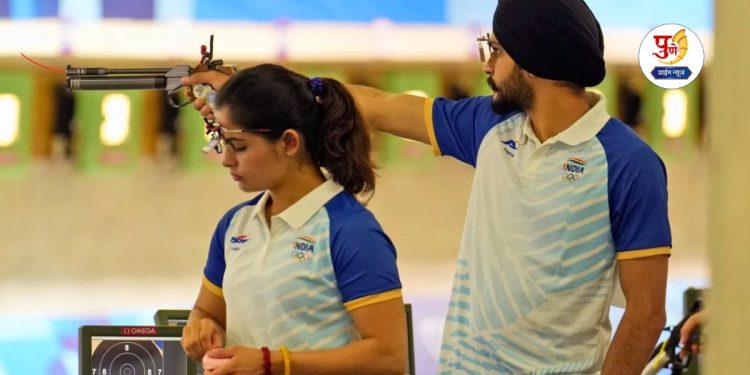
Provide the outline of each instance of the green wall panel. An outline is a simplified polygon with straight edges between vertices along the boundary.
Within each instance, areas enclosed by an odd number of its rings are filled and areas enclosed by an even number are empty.
[[[79,169],[85,172],[97,172],[132,169],[138,162],[140,149],[141,125],[143,117],[144,91],[126,91],[122,92],[104,91],[78,91],[76,95],[76,115],[74,133],[76,148],[76,164]],[[100,133],[103,127],[107,127],[107,117],[112,117],[112,121],[117,121],[119,117],[119,110],[105,109],[104,102],[106,98],[111,98],[116,94],[124,95],[129,105],[128,125],[129,129],[123,142],[118,145],[106,145],[101,141]]]
[[[698,148],[699,139],[700,103],[700,77],[688,85],[680,89],[669,90],[661,88],[652,84],[647,84],[643,94],[643,108],[644,124],[646,128],[648,141],[658,153],[666,157],[674,157],[678,158],[694,156]],[[683,134],[678,137],[668,137],[661,128],[665,114],[664,97],[669,91],[683,91],[687,97],[686,128]]]
[[[594,91],[598,91],[605,97],[606,101],[606,109],[609,114],[613,116],[619,116],[618,103],[618,88],[616,79],[614,78],[612,74],[607,74],[602,82],[598,85],[592,88]]]
[[[34,89],[34,78],[30,73],[0,72],[0,94],[4,101],[3,107],[17,109],[18,118],[0,118],[0,131],[7,135],[15,134],[15,140],[4,146],[0,145],[0,175],[5,176],[21,175],[27,170],[31,156],[31,133],[32,109]]]

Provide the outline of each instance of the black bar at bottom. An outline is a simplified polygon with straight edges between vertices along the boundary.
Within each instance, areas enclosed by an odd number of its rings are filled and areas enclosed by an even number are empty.
[[[69,77],[66,81],[66,86],[71,90],[132,90],[155,89],[165,89],[166,85],[166,77],[162,76],[134,76],[132,77]]]

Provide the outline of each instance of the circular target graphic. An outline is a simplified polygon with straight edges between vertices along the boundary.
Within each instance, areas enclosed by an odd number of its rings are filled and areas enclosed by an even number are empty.
[[[92,366],[96,375],[163,375],[163,357],[161,349],[152,341],[130,341],[104,340],[97,346],[92,355]]]

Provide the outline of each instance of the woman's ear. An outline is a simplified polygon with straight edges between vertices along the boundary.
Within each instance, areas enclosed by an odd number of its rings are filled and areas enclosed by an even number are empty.
[[[281,144],[282,149],[283,147],[283,153],[288,156],[292,156],[297,154],[300,150],[302,143],[300,133],[293,129],[286,129],[280,138]]]

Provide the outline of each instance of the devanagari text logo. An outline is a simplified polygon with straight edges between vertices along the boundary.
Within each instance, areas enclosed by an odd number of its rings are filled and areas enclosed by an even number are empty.
[[[639,53],[639,62],[643,73],[651,82],[660,87],[668,89],[680,88],[690,83],[699,75],[704,63],[704,51],[701,41],[693,31],[683,25],[675,24],[664,24],[653,29],[645,36],[641,43]]]

